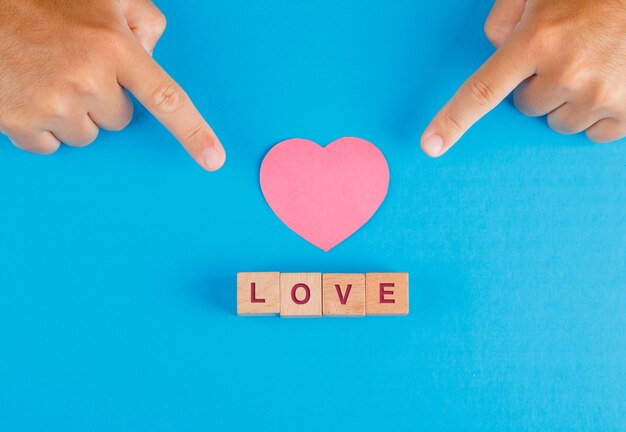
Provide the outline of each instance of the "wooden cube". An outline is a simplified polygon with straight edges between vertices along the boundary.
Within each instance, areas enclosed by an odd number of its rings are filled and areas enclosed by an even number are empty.
[[[280,313],[280,273],[276,272],[263,272],[261,273],[238,273],[237,278],[237,311],[238,315],[274,315]]]
[[[281,300],[280,309],[280,313],[281,317],[318,317],[322,316],[322,278],[321,273],[281,273],[280,278],[280,296]]]
[[[408,273],[368,273],[366,276],[366,311],[367,315],[407,315],[409,311],[409,298]]]
[[[365,316],[365,274],[325,274],[322,276],[323,286],[323,316]]]

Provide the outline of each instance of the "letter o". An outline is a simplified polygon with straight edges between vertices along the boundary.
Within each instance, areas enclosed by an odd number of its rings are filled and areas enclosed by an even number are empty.
[[[291,296],[292,300],[295,304],[302,305],[303,305],[309,302],[311,295],[310,289],[306,284],[300,283],[293,286],[291,292]],[[298,300],[296,293],[299,288],[301,288],[305,290],[305,296],[303,300]]]

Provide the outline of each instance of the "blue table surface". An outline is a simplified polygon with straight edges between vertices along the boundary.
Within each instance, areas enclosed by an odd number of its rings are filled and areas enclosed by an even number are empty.
[[[170,25],[154,56],[185,87],[230,152],[225,169],[212,175],[197,167],[172,137],[140,107],[130,128],[119,134],[104,133],[89,149],[64,148],[50,158],[21,153],[2,137],[0,148],[0,431],[396,430],[455,431],[555,430],[614,431],[626,429],[626,141],[598,147],[581,136],[558,136],[540,119],[525,119],[507,100],[474,128],[446,157],[433,161],[419,151],[419,135],[432,116],[461,83],[493,50],[481,32],[491,2],[473,1],[421,2],[412,0],[220,1],[159,1]],[[275,143],[298,136],[326,144],[343,136],[358,136],[374,142],[387,156],[391,172],[390,194],[378,213],[360,232],[327,254],[289,231],[266,206],[258,185],[261,158]],[[409,271],[411,279],[411,314],[397,318],[287,320],[236,317],[236,272],[265,270],[338,272]]]

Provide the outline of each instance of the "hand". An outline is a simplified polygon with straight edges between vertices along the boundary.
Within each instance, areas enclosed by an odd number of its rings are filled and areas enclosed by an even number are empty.
[[[131,92],[181,143],[188,152],[204,168],[211,171],[221,168],[225,159],[225,152],[215,135],[181,87],[152,59],[151,54],[165,28],[165,17],[150,0],[0,0],[0,132],[5,133],[18,148],[47,155],[57,150],[62,142],[71,146],[84,146],[96,140],[99,128],[120,131],[131,121],[133,108],[125,89]]]
[[[435,117],[424,133],[422,140],[422,149],[432,157],[441,156],[455,144],[469,128],[496,106],[514,90],[516,107],[527,116],[547,116],[550,127],[559,133],[573,134],[585,131],[591,141],[602,143],[618,140],[626,135],[626,0],[497,0],[485,26],[487,36],[497,48],[496,52],[460,89]]]

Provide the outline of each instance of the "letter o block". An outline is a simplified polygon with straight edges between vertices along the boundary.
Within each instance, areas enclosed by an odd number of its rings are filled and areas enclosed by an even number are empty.
[[[367,315],[407,315],[409,311],[409,302],[408,273],[368,273],[366,276],[366,311]]]
[[[280,309],[280,313],[281,317],[318,317],[322,316],[322,277],[321,273],[280,273],[280,296],[281,300]]]

